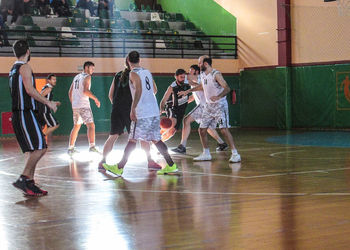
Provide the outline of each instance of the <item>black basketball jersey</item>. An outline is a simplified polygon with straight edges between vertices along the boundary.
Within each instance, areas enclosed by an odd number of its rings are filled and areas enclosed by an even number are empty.
[[[39,110],[40,112],[45,113],[51,113],[51,112],[50,108],[46,105],[43,104],[42,107],[43,105],[43,110],[41,111],[39,107]],[[50,101],[54,100],[53,99],[53,92],[52,90],[44,97],[46,98]],[[51,84],[47,83],[42,89],[41,91],[43,91],[48,88],[53,88],[53,86]]]
[[[114,79],[114,84],[113,100],[112,109],[114,110],[118,110],[118,111],[130,113],[130,111],[132,103],[132,97],[129,85],[129,79],[128,75],[124,81],[125,82],[120,82],[123,71],[119,71],[115,76]]]
[[[173,102],[173,106],[175,107],[187,104],[189,95],[183,96],[178,96],[178,92],[183,91],[185,91],[191,88],[189,84],[188,83],[178,84],[175,80],[171,85],[173,92],[171,96],[171,101]],[[170,98],[169,99],[170,101]]]
[[[9,74],[9,84],[12,100],[12,111],[25,111],[32,110],[36,111],[38,102],[35,99],[29,95],[27,93],[24,86],[22,77],[19,72],[20,68],[20,67],[25,63],[21,61],[17,61],[13,66]],[[32,83],[34,88],[36,88],[34,75],[32,72]]]

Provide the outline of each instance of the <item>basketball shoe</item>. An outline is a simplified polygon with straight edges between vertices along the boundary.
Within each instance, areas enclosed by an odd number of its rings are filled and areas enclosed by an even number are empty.
[[[13,186],[21,190],[25,195],[32,196],[43,196],[48,194],[48,192],[44,190],[43,190],[36,186],[34,180],[30,180],[25,176],[21,175],[19,179],[15,182],[14,181]]]
[[[236,153],[234,154],[232,154],[230,159],[229,162],[234,163],[241,162],[241,158],[240,154]]]
[[[206,154],[203,152],[202,154],[197,157],[193,158],[194,161],[208,161],[212,160],[212,158],[211,154]]]
[[[172,151],[177,153],[186,154],[186,147],[185,147],[181,144],[176,148],[172,149]]]
[[[123,168],[119,168],[118,165],[118,164],[113,165],[109,165],[105,163],[102,164],[105,169],[106,170],[118,176],[118,177],[120,176],[121,177],[123,173]]]
[[[175,163],[171,166],[170,167],[167,163],[166,167],[158,171],[157,170],[157,175],[162,175],[171,173],[175,173],[178,172],[178,169],[176,164]]]

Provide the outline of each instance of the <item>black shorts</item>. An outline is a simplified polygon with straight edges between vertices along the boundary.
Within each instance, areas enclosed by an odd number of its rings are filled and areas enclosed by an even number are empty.
[[[130,112],[128,112],[128,110],[123,112],[116,110],[112,110],[111,117],[111,124],[110,135],[114,135],[116,134],[120,135],[124,133],[124,129],[126,128],[127,132],[130,133],[130,124],[131,126]]]
[[[18,142],[23,152],[30,152],[47,148],[46,140],[42,132],[41,128],[33,111],[14,111],[12,115],[12,125]]]
[[[169,107],[167,106],[165,110],[166,112],[166,116],[169,118],[176,118],[177,122],[175,126],[173,127],[177,130],[179,130],[181,126],[183,118],[184,118],[185,113],[187,105],[182,105],[177,107],[175,106]]]
[[[49,127],[54,127],[60,124],[58,123],[57,119],[51,114],[53,113],[40,113],[38,114],[37,115],[37,119],[39,123],[42,127],[46,125]]]

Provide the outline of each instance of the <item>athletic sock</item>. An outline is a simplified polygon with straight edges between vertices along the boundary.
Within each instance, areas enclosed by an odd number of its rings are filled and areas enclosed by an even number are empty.
[[[126,164],[128,160],[128,158],[130,154],[136,147],[136,142],[132,141],[129,141],[124,150],[123,158],[122,159],[118,164],[118,168],[124,168],[124,167]]]
[[[186,147],[187,141],[188,140],[184,140],[184,141],[180,143],[185,147]]]
[[[155,145],[160,153],[161,153],[164,158],[169,166],[173,166],[174,163],[168,152],[168,149],[166,145],[163,141],[158,141]]]
[[[209,148],[203,148],[203,153],[207,155],[210,155],[210,151]]]
[[[73,149],[75,147],[73,146],[69,146],[68,149]]]
[[[232,149],[231,151],[233,155],[239,154],[238,153],[236,149]]]
[[[89,143],[89,146],[90,148],[95,146],[95,143]]]

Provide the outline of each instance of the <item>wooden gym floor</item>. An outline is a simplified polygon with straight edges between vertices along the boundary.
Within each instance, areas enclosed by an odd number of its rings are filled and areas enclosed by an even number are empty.
[[[11,185],[22,171],[24,160],[15,140],[9,139],[0,140],[0,249],[101,249],[302,249],[350,249],[350,132],[320,132],[260,130],[244,130],[234,129],[232,132],[238,149],[242,157],[242,164],[228,164],[229,153],[215,153],[215,144],[211,139],[211,148],[214,158],[213,162],[193,162],[192,157],[202,152],[198,134],[193,132],[188,143],[188,156],[174,155],[175,162],[179,165],[180,175],[158,176],[148,171],[145,156],[140,150],[136,150],[125,169],[123,178],[114,178],[97,171],[98,156],[87,152],[86,135],[79,135],[77,147],[81,152],[71,161],[66,154],[68,137],[53,137],[48,152],[39,163],[35,180],[49,192],[48,196],[40,198],[26,198]],[[116,143],[114,153],[108,160],[112,163],[117,161],[125,145],[126,136]],[[181,137],[177,135],[167,143],[169,147],[176,147]],[[102,149],[106,135],[97,135],[97,145]]]

